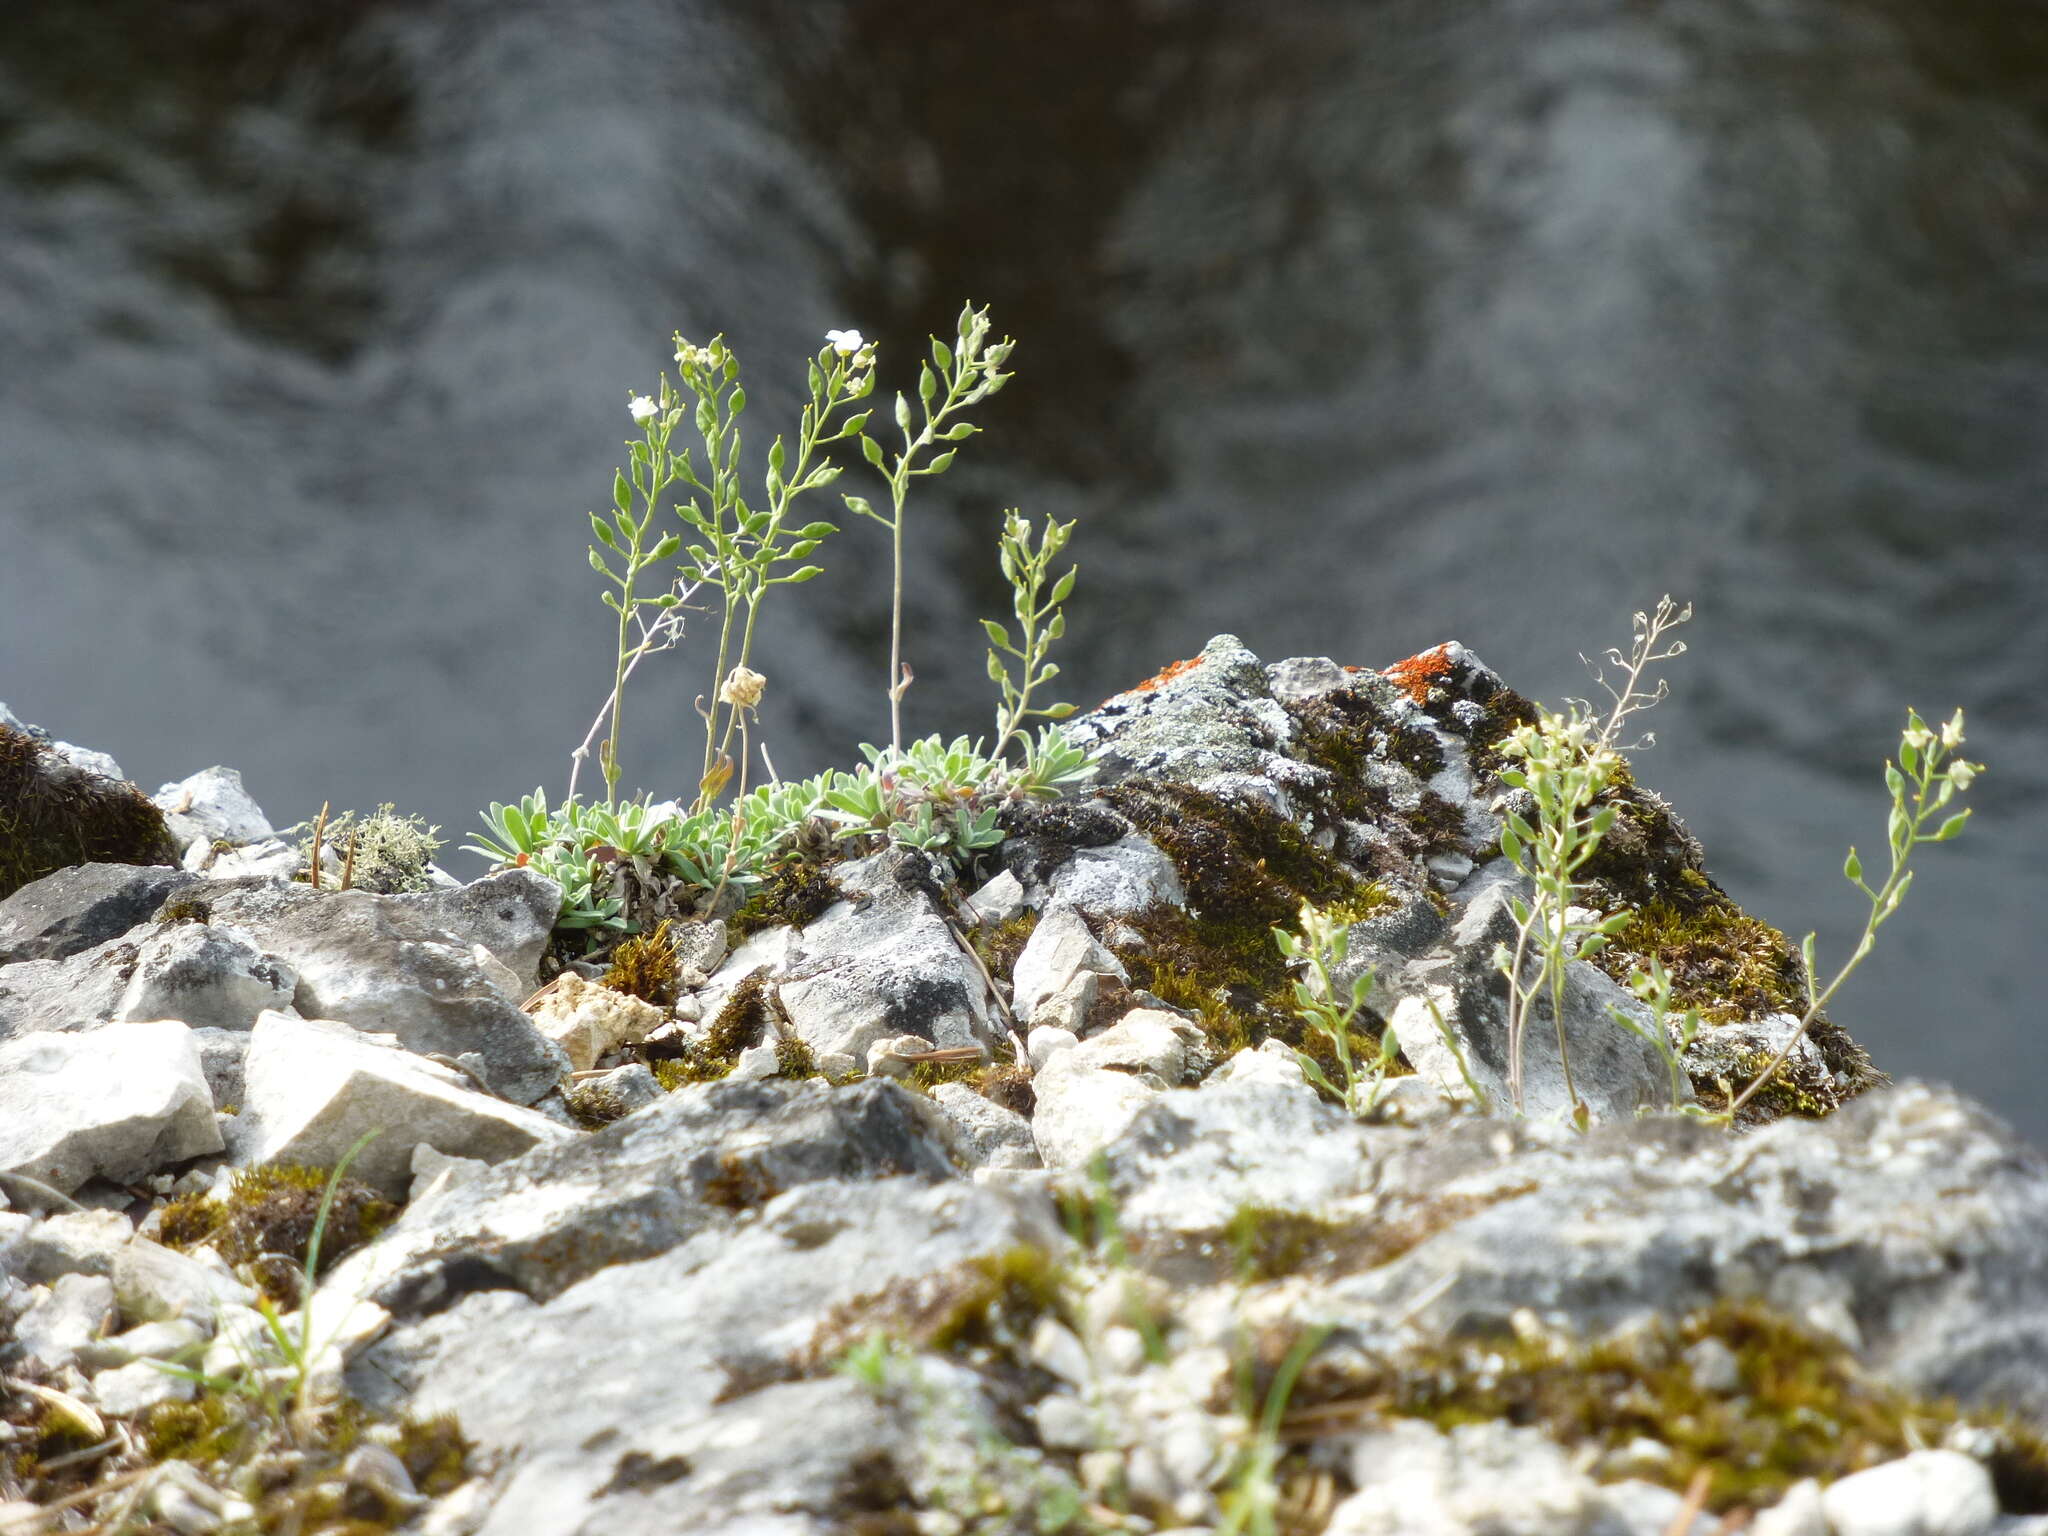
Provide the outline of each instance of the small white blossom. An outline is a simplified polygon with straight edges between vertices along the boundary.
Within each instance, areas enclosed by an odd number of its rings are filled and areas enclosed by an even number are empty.
[[[719,692],[720,701],[736,707],[751,708],[759,704],[767,681],[765,676],[744,666],[736,666],[727,677]]]
[[[697,346],[679,338],[675,356],[679,366],[709,370],[718,366],[718,359],[713,349],[706,346]]]
[[[634,395],[629,402],[629,411],[636,423],[644,423],[658,414],[659,408],[648,395]]]
[[[826,340],[840,356],[853,356],[869,349],[859,330],[827,330]]]

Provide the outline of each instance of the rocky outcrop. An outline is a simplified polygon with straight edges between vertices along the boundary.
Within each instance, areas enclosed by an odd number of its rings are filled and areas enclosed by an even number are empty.
[[[211,854],[203,876],[88,865],[0,908],[0,1153],[0,1423],[56,1411],[161,1428],[191,1385],[147,1363],[201,1349],[208,1372],[276,1371],[387,1422],[320,1472],[329,1505],[424,1536],[978,1532],[1672,1533],[2023,1533],[2048,1500],[2048,1165],[1982,1109],[1938,1086],[1889,1087],[1832,1023],[1736,1132],[1698,1119],[1784,1035],[1804,978],[1783,939],[1733,906],[1666,805],[1630,781],[1612,793],[1617,827],[1585,874],[1588,903],[1645,914],[1530,1027],[1523,1114],[1511,1113],[1499,959],[1519,876],[1499,857],[1501,741],[1530,707],[1455,644],[1376,673],[1305,657],[1267,666],[1229,636],[1064,727],[1098,765],[1085,799],[1006,810],[1004,843],[964,870],[912,849],[855,850],[812,905],[678,927],[664,985],[631,998],[548,947],[559,891],[524,870],[403,897],[239,876],[215,844],[260,848],[270,824],[221,772],[165,790],[164,809]],[[283,1334],[311,1347],[280,1362],[255,1296],[278,1272],[228,1258],[186,1201],[231,1200],[258,1165],[348,1160],[350,1199],[403,1205],[302,1296],[285,1287]],[[1337,984],[1372,973],[1348,1055],[1392,1064],[1385,1082],[1348,1084],[1336,1045],[1302,1018],[1274,935],[1308,904],[1343,917],[1349,950]],[[1652,957],[1668,963],[1707,1022],[1674,1082],[1622,977]],[[193,1530],[252,1507],[230,1455],[138,1482]],[[420,1424],[451,1414],[468,1443],[432,1461]],[[25,1483],[0,1460],[0,1523]]]

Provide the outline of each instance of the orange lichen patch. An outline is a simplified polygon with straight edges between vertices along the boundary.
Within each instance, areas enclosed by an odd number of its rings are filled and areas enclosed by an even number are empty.
[[[1202,664],[1200,656],[1174,662],[1153,676],[1133,686],[1127,692],[1140,693],[1153,691]]]
[[[1427,705],[1430,687],[1451,676],[1453,668],[1448,655],[1448,644],[1442,644],[1434,649],[1409,658],[1386,669],[1384,674],[1406,693],[1417,705]]]

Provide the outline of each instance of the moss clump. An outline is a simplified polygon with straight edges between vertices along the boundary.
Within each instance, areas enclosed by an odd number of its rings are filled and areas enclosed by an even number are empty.
[[[208,1392],[186,1402],[163,1402],[148,1410],[141,1424],[144,1448],[153,1463],[171,1460],[206,1462],[234,1456],[251,1428],[242,1404],[229,1395]]]
[[[1803,1477],[1832,1480],[1938,1441],[1946,1427],[1963,1421],[1992,1428],[2001,1447],[1989,1461],[2006,1509],[2039,1509],[2048,1501],[2048,1440],[2004,1416],[1962,1413],[1953,1403],[1914,1398],[1868,1379],[1842,1345],[1807,1334],[1783,1318],[1751,1304],[1723,1302],[1658,1333],[1564,1348],[1543,1339],[1491,1339],[1418,1354],[1385,1368],[1365,1383],[1320,1383],[1300,1399],[1319,1399],[1319,1417],[1330,1417],[1336,1402],[1365,1414],[1423,1418],[1442,1428],[1500,1420],[1540,1427],[1565,1447],[1592,1446],[1617,1457],[1639,1438],[1663,1444],[1672,1454],[1653,1461],[1632,1461],[1614,1475],[1645,1476],[1683,1490],[1702,1469],[1710,1474],[1708,1508],[1718,1513],[1769,1505]],[[1731,1352],[1742,1379],[1732,1393],[1703,1386],[1684,1352],[1711,1338]]]
[[[714,1081],[728,1076],[736,1065],[741,1052],[763,1043],[773,1018],[771,1010],[776,1008],[773,985],[765,975],[757,972],[738,983],[703,1038],[690,1044],[683,1056],[652,1062],[652,1069],[661,1087],[670,1092],[686,1083]]]
[[[226,1199],[211,1195],[184,1197],[163,1207],[156,1236],[164,1245],[181,1250],[208,1244],[233,1266],[246,1266],[265,1295],[282,1308],[297,1308],[306,1256],[320,1207],[332,1177],[328,1170],[286,1165],[267,1165],[234,1173]],[[336,1186],[322,1237],[317,1278],[348,1252],[375,1238],[398,1215],[398,1208],[358,1182],[344,1177]]]
[[[1040,920],[1040,914],[1036,910],[1028,909],[1015,917],[999,924],[979,926],[969,932],[970,943],[992,976],[1006,979],[1013,975],[1015,964]]]
[[[758,890],[728,920],[729,941],[735,947],[757,931],[783,925],[805,928],[844,896],[826,867],[801,856],[789,856],[779,861],[770,869]]]
[[[775,1049],[778,1077],[798,1081],[806,1080],[817,1074],[816,1058],[809,1045],[795,1035],[782,1035],[776,1040]]]
[[[1595,957],[1594,963],[1623,984],[1633,968],[1655,958],[1671,975],[1674,1006],[1699,1009],[1708,1024],[1756,1018],[1775,1012],[1802,1012],[1804,1005],[1803,965],[1781,932],[1742,911],[1726,898],[1712,893],[1684,905],[1663,899],[1640,909],[1612,947]]]
[[[57,870],[92,861],[138,865],[177,864],[180,852],[168,833],[163,813],[131,783],[107,779],[72,766],[26,732],[0,725],[0,899]]]
[[[657,1007],[671,1008],[677,1000],[679,965],[671,936],[671,922],[664,918],[652,933],[624,939],[614,950],[611,964],[601,979],[601,985],[638,998]]]
[[[211,919],[211,906],[206,901],[194,898],[178,898],[167,902],[158,912],[154,920],[157,924],[166,926],[184,923],[207,924]]]

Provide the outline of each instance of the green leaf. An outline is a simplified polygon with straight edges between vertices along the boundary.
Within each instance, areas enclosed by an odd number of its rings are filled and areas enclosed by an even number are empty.
[[[1907,773],[1917,777],[1920,771],[1920,752],[1910,741],[1901,741],[1899,760]]]
[[[1062,702],[1050,706],[1038,713],[1055,720],[1064,719],[1075,713],[1077,706],[1071,703]]]
[[[1065,601],[1073,588],[1077,570],[1071,568],[1056,584],[1049,600],[1055,606]]]
[[[820,540],[838,531],[837,525],[822,521],[816,521],[806,525],[797,532],[796,536],[801,539]]]
[[[953,366],[954,358],[952,350],[936,337],[931,337],[932,355],[942,371],[950,372]]]
[[[663,537],[649,556],[649,560],[663,560],[669,558],[679,549],[681,542],[680,535],[670,534]]]
[[[1844,863],[1842,872],[1845,878],[1853,883],[1861,883],[1863,868],[1857,851],[1853,846],[1849,851]]]
[[[1801,943],[1801,955],[1810,990],[1817,978],[1817,964],[1815,956],[1815,943],[1816,935],[1810,931]]]
[[[781,579],[781,584],[800,584],[811,580],[822,573],[822,568],[812,565],[802,567]]]
[[[615,505],[622,512],[629,510],[631,503],[631,488],[624,474],[615,469],[613,493]]]
[[[1501,835],[1501,845],[1503,854],[1515,865],[1520,866],[1523,848],[1522,840],[1510,826],[1504,826]]]
[[[617,541],[611,530],[595,513],[589,515],[594,535],[600,542],[613,549],[617,549]]]
[[[896,395],[895,408],[895,419],[899,428],[907,438],[911,435],[912,416],[908,402],[904,395],[899,391]]]
[[[747,402],[747,398],[743,387],[735,386],[731,392],[728,405],[728,412],[731,417],[736,417],[744,411]]]
[[[1064,613],[1055,613],[1047,629],[1047,640],[1057,640],[1063,637],[1065,632]]]
[[[922,473],[929,475],[934,475],[942,473],[947,469],[955,456],[956,450],[950,449],[937,455]]]
[[[1007,629],[997,621],[983,619],[979,621],[993,644],[1006,651],[1014,652]]]
[[[878,441],[864,433],[861,438],[862,453],[869,464],[878,469],[884,468],[884,457],[882,448]]]
[[[963,421],[957,423],[944,433],[937,434],[943,441],[960,441],[979,432],[981,428],[971,423]]]
[[[1007,670],[994,650],[989,650],[986,654],[987,661],[986,670],[989,680],[1008,691],[1009,683]]]
[[[589,552],[589,562],[593,569],[599,573],[608,576],[612,574],[595,548],[591,548]]]
[[[843,501],[850,512],[879,521],[885,521],[875,513],[870,503],[864,498],[852,495],[843,495]]]
[[[929,365],[921,365],[918,389],[921,401],[928,406],[937,393],[939,380]]]
[[[786,460],[783,439],[778,435],[774,440],[769,451],[768,459],[769,467],[775,475],[780,476],[783,472]]]

